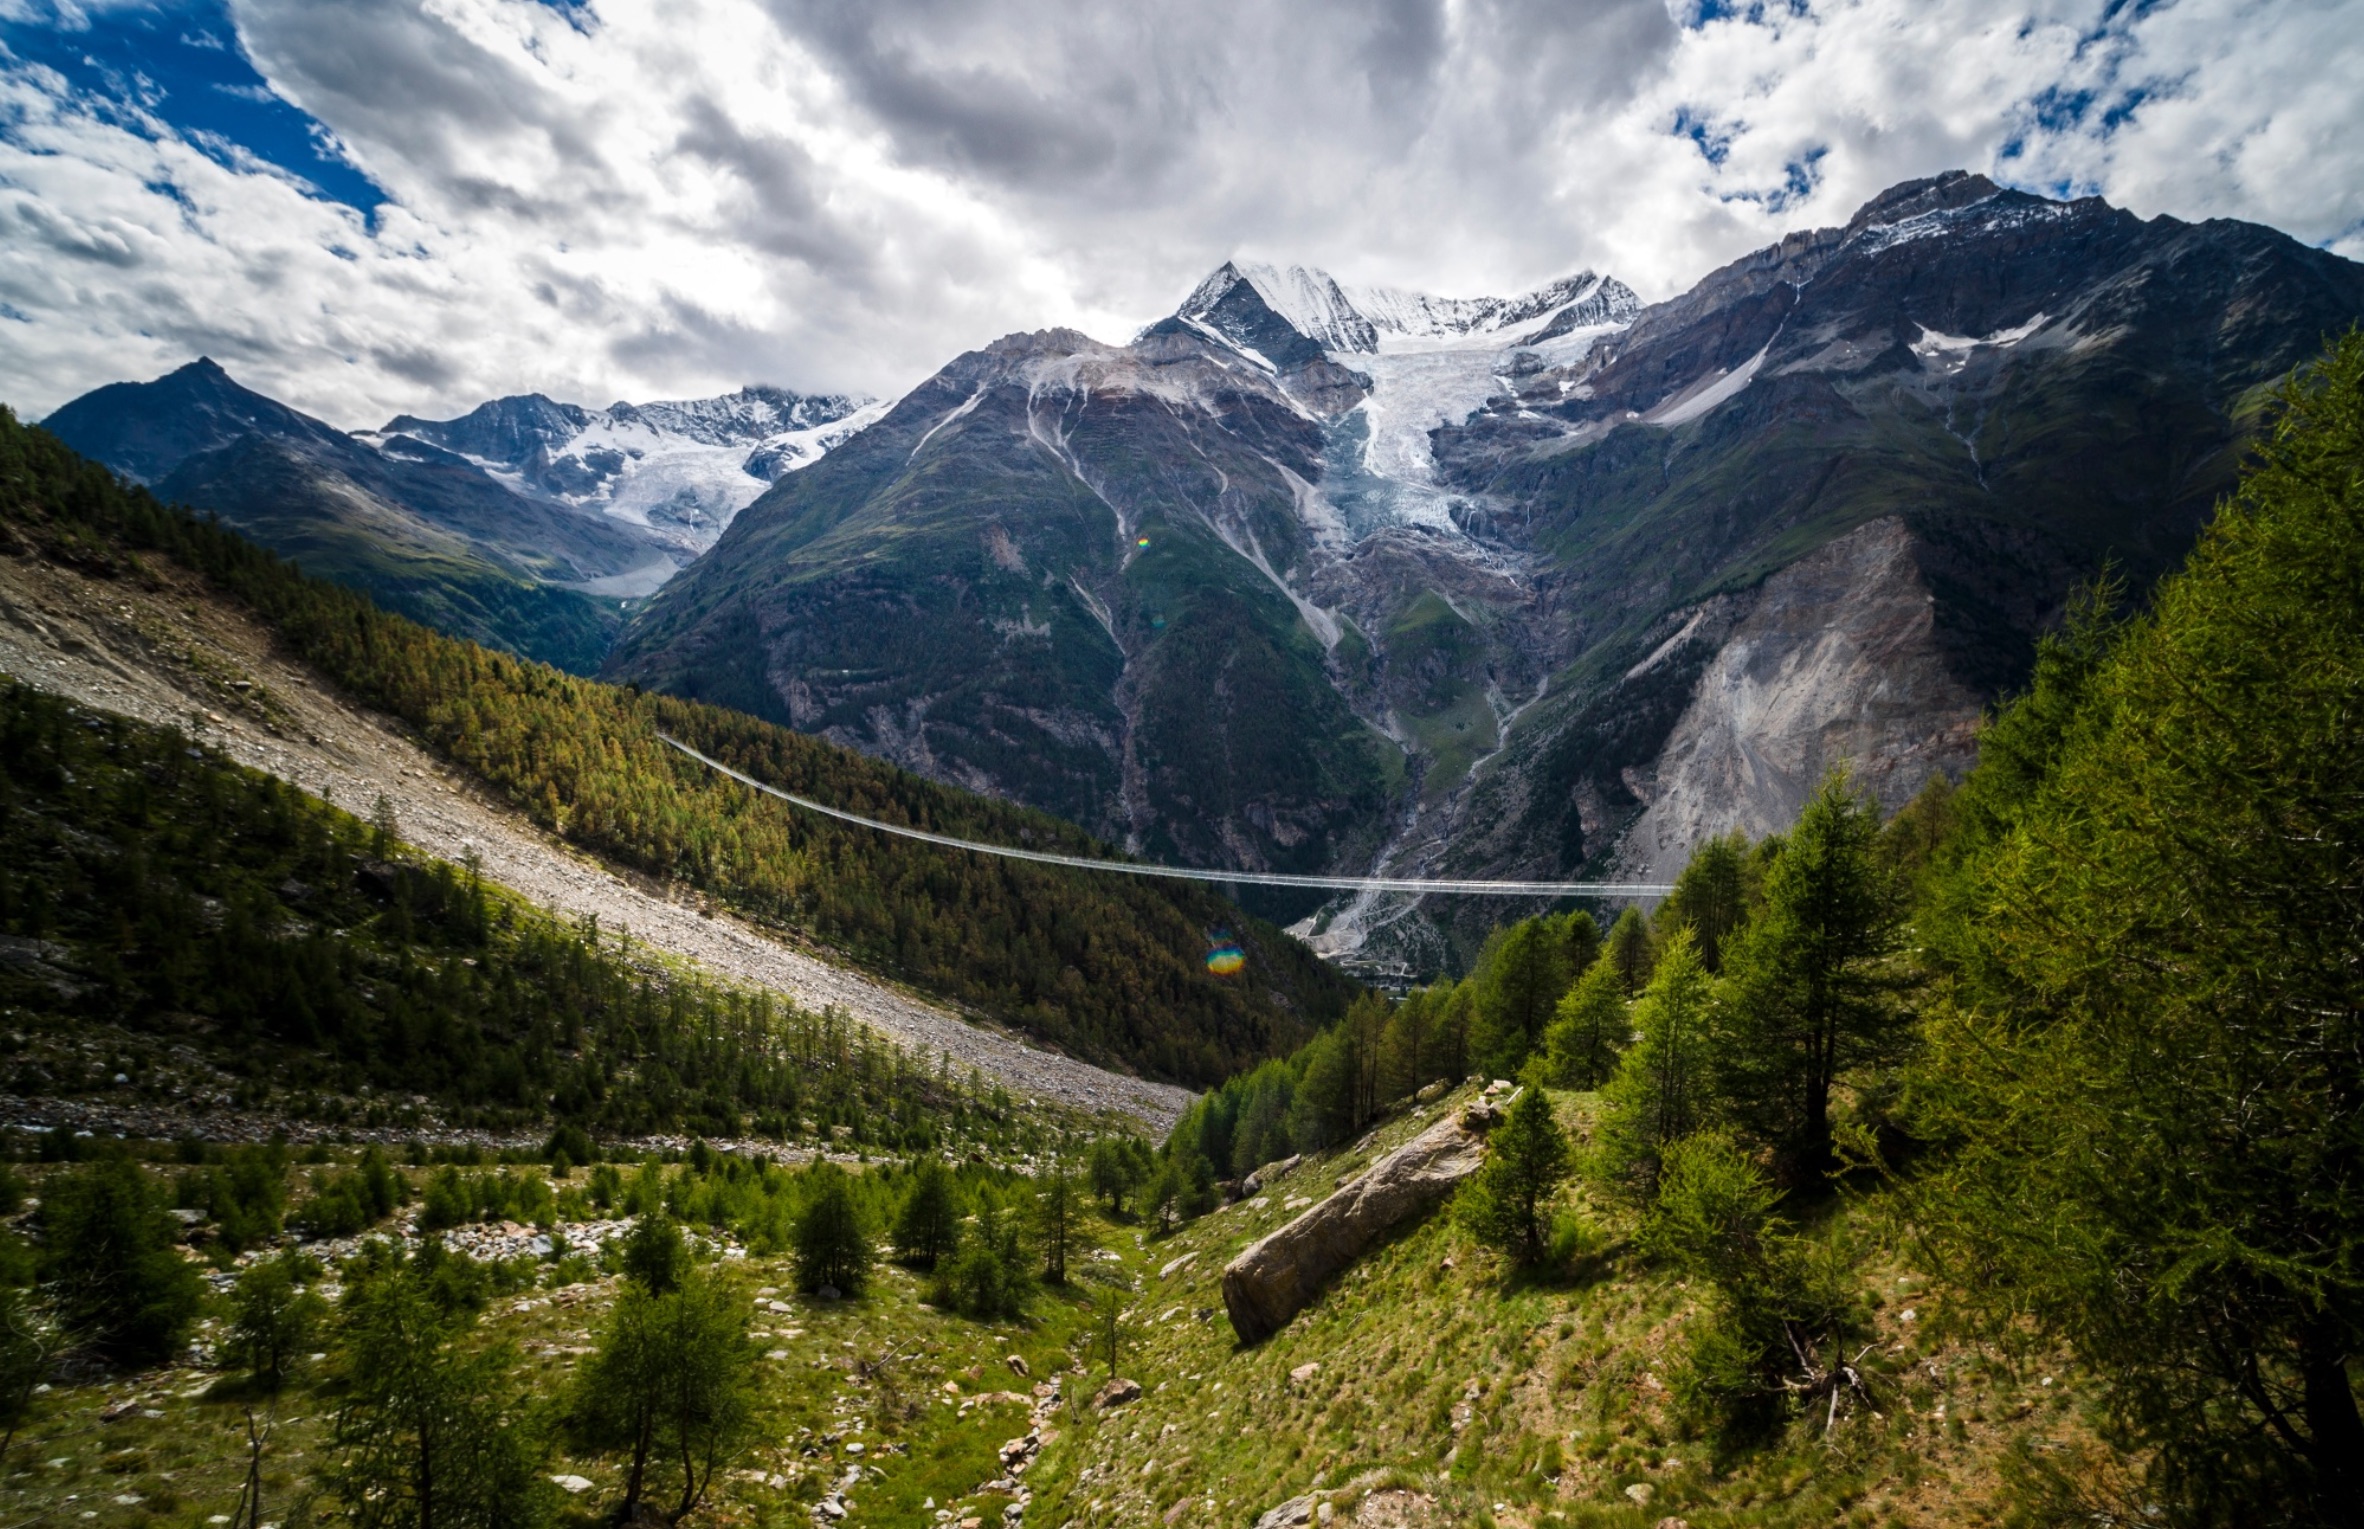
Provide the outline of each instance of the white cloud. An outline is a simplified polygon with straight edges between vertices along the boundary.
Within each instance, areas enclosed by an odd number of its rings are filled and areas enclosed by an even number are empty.
[[[276,92],[311,113],[391,198],[372,221],[315,199],[261,162],[183,141],[151,115],[77,96],[55,74],[0,60],[0,394],[33,414],[102,381],[151,374],[206,351],[254,384],[347,425],[533,388],[587,401],[709,392],[751,380],[892,392],[999,332],[1062,322],[1120,338],[1234,251],[1327,264],[1347,276],[1465,293],[1526,285],[1583,265],[1606,266],[1655,297],[1791,228],[1838,221],[1886,184],[1956,166],[2109,195],[2143,212],[2250,217],[2364,255],[2364,31],[2356,4],[2195,0],[2110,13],[2102,0],[2040,0],[2016,10],[1962,0],[1828,0],[1805,6],[1549,0],[1137,0],[1120,7],[923,0],[606,0],[573,15],[532,0],[235,0],[238,36]]]

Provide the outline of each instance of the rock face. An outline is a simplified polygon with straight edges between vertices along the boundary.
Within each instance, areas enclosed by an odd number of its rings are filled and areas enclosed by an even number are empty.
[[[1708,665],[1664,747],[1653,780],[1637,780],[1650,802],[1627,835],[1620,862],[1646,881],[1671,881],[1700,839],[1738,827],[1753,838],[1787,829],[1827,769],[1842,763],[1889,811],[1901,806],[1935,770],[1957,777],[1971,764],[1983,699],[1950,672],[1935,629],[1935,602],[1919,570],[1904,522],[1889,517],[1860,527],[1773,575]]]
[[[1483,1163],[1483,1138],[1470,1122],[1457,1113],[1437,1123],[1306,1212],[1244,1250],[1223,1270],[1222,1289],[1230,1321],[1242,1341],[1254,1343],[1278,1330],[1311,1300],[1324,1282],[1362,1254],[1393,1228],[1435,1206]]]

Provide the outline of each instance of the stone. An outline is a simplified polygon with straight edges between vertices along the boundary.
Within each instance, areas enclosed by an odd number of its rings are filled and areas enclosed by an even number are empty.
[[[1448,1118],[1427,1129],[1317,1204],[1244,1250],[1222,1271],[1222,1293],[1234,1330],[1243,1342],[1255,1343],[1275,1332],[1311,1301],[1328,1279],[1352,1263],[1393,1228],[1434,1208],[1483,1163],[1481,1135],[1458,1118]]]
[[[1027,1362],[1021,1355],[1012,1354],[1006,1357],[1006,1363],[1012,1372],[1021,1378],[1030,1378],[1030,1369]]]
[[[1655,1487],[1649,1482],[1637,1482],[1624,1488],[1624,1494],[1638,1505],[1647,1506],[1655,1494]]]
[[[557,1474],[550,1478],[553,1483],[570,1495],[579,1495],[591,1489],[594,1484],[588,1479],[574,1474]]]
[[[1310,1362],[1290,1370],[1289,1377],[1292,1383],[1301,1385],[1311,1380],[1321,1368],[1317,1362]]]
[[[1692,1529],[1687,1521],[1679,1517],[1670,1515],[1662,1518],[1655,1524],[1654,1529]]]
[[[1107,1411],[1128,1404],[1142,1396],[1142,1387],[1134,1380],[1123,1378],[1115,1378],[1106,1383],[1092,1398],[1091,1405],[1095,1410]]]
[[[1256,1522],[1255,1529],[1290,1529],[1311,1524],[1314,1519],[1314,1498],[1310,1495],[1304,1495],[1287,1500],[1264,1513]]]

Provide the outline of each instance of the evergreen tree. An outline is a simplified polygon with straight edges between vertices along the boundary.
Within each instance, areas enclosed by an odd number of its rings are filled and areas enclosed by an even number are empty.
[[[515,1378],[515,1355],[504,1346],[473,1346],[461,1340],[466,1320],[436,1293],[434,1277],[423,1261],[387,1262],[349,1287],[340,1314],[342,1399],[330,1430],[335,1455],[328,1474],[350,1522],[362,1529],[528,1529],[549,1519],[551,1489],[542,1478]]]
[[[1318,1035],[1303,1051],[1303,1073],[1295,1089],[1288,1116],[1288,1137],[1300,1151],[1318,1151],[1351,1140],[1358,1126],[1354,1113],[1357,1067],[1351,1037],[1336,1028]]]
[[[794,1228],[794,1252],[800,1286],[809,1293],[831,1288],[846,1296],[857,1293],[867,1280],[872,1252],[858,1207],[844,1171],[824,1161],[808,1171],[806,1197]]]
[[[1607,937],[1603,952],[1619,973],[1629,997],[1638,996],[1651,979],[1658,957],[1657,942],[1654,938],[1648,921],[1638,908],[1628,906],[1620,915]]]
[[[1852,1068],[1894,1060],[1910,1037],[1906,1022],[1878,990],[1873,967],[1891,946],[1894,916],[1875,852],[1879,823],[1875,805],[1854,795],[1843,773],[1835,771],[1820,784],[1766,875],[1764,908],[1729,952],[1719,1054],[1721,1090],[1736,1121],[1773,1149],[1782,1180],[1795,1186],[1819,1182],[1832,1162],[1831,1096],[1837,1081]]]
[[[258,1262],[240,1275],[232,1293],[232,1314],[226,1356],[246,1367],[255,1385],[270,1392],[280,1389],[310,1345],[327,1312],[326,1302],[300,1284],[293,1254]]]
[[[932,1157],[920,1160],[911,1184],[898,1210],[892,1239],[898,1258],[916,1268],[931,1269],[956,1246],[959,1237],[960,1217],[952,1175],[942,1162]]]
[[[1017,1220],[1006,1208],[989,1198],[978,1205],[973,1226],[965,1232],[956,1250],[938,1265],[931,1295],[939,1303],[979,1320],[1019,1316],[1024,1311],[1029,1291],[1028,1265]]]
[[[1523,1266],[1535,1265],[1544,1257],[1549,1223],[1549,1206],[1568,1170],[1568,1145],[1542,1089],[1531,1087],[1524,1090],[1488,1141],[1485,1163],[1460,1193],[1460,1217],[1473,1233]]]
[[[43,1237],[43,1278],[55,1289],[58,1312],[68,1332],[111,1363],[150,1364],[169,1358],[197,1317],[203,1285],[198,1272],[176,1249],[176,1229],[136,1162],[115,1155],[51,1179],[45,1189],[40,1214]]]
[[[1494,1077],[1514,1077],[1541,1038],[1570,979],[1562,921],[1547,916],[1525,920],[1500,933],[1490,945],[1472,981],[1476,987],[1470,1047],[1481,1070]]]
[[[690,1267],[690,1255],[679,1225],[661,1208],[642,1213],[624,1241],[621,1259],[623,1273],[629,1281],[653,1295],[666,1295],[679,1288]]]
[[[1049,1285],[1066,1284],[1068,1259],[1077,1233],[1076,1224],[1079,1196],[1074,1176],[1062,1160],[1053,1159],[1037,1177],[1031,1207],[1031,1222],[1034,1239],[1042,1260],[1041,1278]]]
[[[1606,957],[1596,960],[1561,1000],[1552,1026],[1546,1031],[1540,1070],[1541,1080],[1554,1088],[1595,1089],[1612,1076],[1633,1032],[1622,975]]]
[[[1662,928],[1681,922],[1691,928],[1697,941],[1703,966],[1712,974],[1722,972],[1726,943],[1749,915],[1749,855],[1745,837],[1736,831],[1699,842],[1657,915]]]
[[[1381,1035],[1381,1095],[1389,1101],[1404,1099],[1440,1076],[1441,1059],[1434,1031],[1434,1003],[1430,989],[1416,989],[1394,1006]]]
[[[2175,1522],[2356,1524],[2364,1503],[2364,1439],[2354,1365],[2364,1350],[2364,1217],[2355,1190],[2364,1153],[2364,1095],[2357,1058],[2364,1025],[2364,749],[2364,334],[2353,333],[2285,390],[2269,440],[2180,573],[2115,634],[2088,620],[2045,649],[2032,693],[1999,718],[1955,802],[1961,821],[1919,928],[1941,963],[1925,1059],[1912,1081],[1916,1130],[1938,1149],[1914,1197],[1914,1214],[1976,1279],[1998,1325],[2034,1317],[2101,1378],[2104,1435],[2149,1472],[2144,1496]]]
[[[1589,1167],[1611,1194],[1646,1205],[1655,1199],[1666,1147],[1701,1128],[1710,1114],[1711,985],[1688,928],[1678,928],[1665,945],[1648,985],[1632,1011],[1637,1036],[1602,1092],[1602,1111]]]
[[[635,1282],[624,1286],[610,1314],[598,1348],[575,1375],[571,1416],[579,1437],[593,1446],[615,1449],[627,1455],[623,1497],[615,1518],[626,1525],[650,1516],[674,1525],[699,1508],[719,1473],[728,1470],[754,1441],[759,1372],[744,1305],[722,1280],[695,1271],[670,1291],[659,1294]],[[657,1491],[672,1499],[660,1507],[648,1501]]]
[[[1153,1169],[1147,1149],[1137,1137],[1122,1134],[1100,1138],[1093,1143],[1087,1158],[1087,1173],[1093,1192],[1103,1197],[1110,1215],[1125,1215],[1125,1199],[1146,1181]]]

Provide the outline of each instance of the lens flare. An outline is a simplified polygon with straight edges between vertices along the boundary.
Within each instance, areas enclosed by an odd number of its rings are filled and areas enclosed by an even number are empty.
[[[1245,954],[1237,943],[1226,940],[1213,947],[1206,957],[1206,967],[1212,973],[1219,976],[1231,976],[1242,970],[1245,964]]]
[[[1143,536],[1137,539],[1137,547],[1145,549],[1151,545],[1151,539],[1147,536]]]

